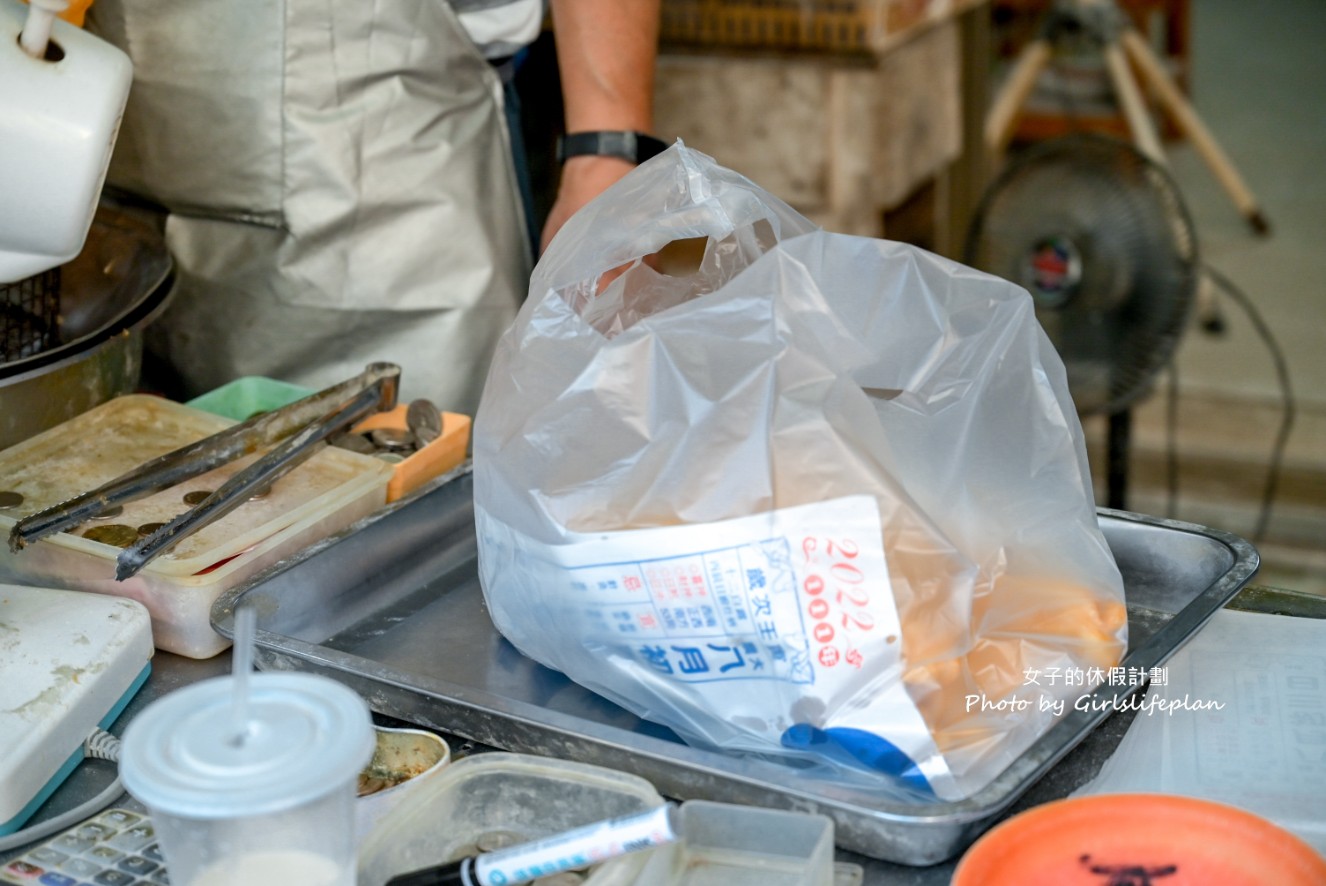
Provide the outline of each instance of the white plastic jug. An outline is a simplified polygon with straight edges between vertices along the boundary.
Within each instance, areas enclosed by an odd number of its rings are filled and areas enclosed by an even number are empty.
[[[120,49],[53,16],[67,6],[67,0],[34,0],[28,43],[35,35],[47,48],[40,58],[25,53],[19,39],[30,11],[15,0],[0,0],[0,154],[0,284],[11,283],[69,261],[81,251],[97,204],[132,79],[132,63]],[[49,26],[49,44],[40,39]]]

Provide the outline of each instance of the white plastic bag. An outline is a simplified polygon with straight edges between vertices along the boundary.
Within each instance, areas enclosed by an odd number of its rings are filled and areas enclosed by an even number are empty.
[[[480,578],[495,626],[524,653],[695,743],[735,751],[810,755],[889,773],[918,796],[955,799],[983,786],[1051,724],[1055,699],[1079,696],[1085,688],[1036,676],[1111,667],[1122,655],[1127,630],[1121,580],[1096,521],[1084,443],[1060,361],[1035,320],[1031,298],[1014,285],[903,244],[825,233],[749,181],[679,144],[634,171],[571,219],[535,269],[528,301],[499,345],[475,422],[474,461]],[[704,260],[693,275],[669,278],[640,261],[674,240],[709,238]]]

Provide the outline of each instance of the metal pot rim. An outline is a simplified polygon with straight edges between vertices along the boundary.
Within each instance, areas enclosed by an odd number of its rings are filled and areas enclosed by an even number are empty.
[[[17,383],[87,357],[111,343],[117,336],[137,330],[153,320],[163,311],[173,291],[175,279],[174,264],[163,242],[149,226],[116,210],[102,206],[93,224],[93,233],[100,227],[109,227],[127,231],[136,242],[147,250],[144,263],[136,269],[140,277],[122,282],[141,293],[107,321],[67,342],[25,358],[0,364],[0,387]]]

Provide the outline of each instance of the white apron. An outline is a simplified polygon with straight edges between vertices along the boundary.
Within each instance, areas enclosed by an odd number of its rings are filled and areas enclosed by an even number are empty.
[[[318,388],[345,379],[376,359],[402,364],[402,399],[428,395],[442,408],[474,413],[496,338],[509,324],[527,287],[531,261],[503,115],[501,79],[470,41],[446,0],[393,0],[383,3],[295,0],[97,0],[87,26],[130,54],[136,74],[107,182],[159,203],[171,212],[165,228],[181,281],[171,307],[149,331],[149,343],[181,374],[187,394],[201,393],[239,376],[262,375]]]

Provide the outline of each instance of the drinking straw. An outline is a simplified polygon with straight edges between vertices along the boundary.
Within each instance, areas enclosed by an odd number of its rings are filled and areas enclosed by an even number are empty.
[[[240,747],[248,737],[249,723],[250,676],[252,668],[256,613],[251,607],[242,607],[235,612],[235,626],[232,667],[232,727],[232,743]]]

